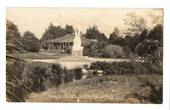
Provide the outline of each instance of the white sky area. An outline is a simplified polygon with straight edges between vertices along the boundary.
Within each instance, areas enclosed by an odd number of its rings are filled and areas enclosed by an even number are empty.
[[[147,22],[148,27],[152,26],[151,21],[151,17],[149,17],[149,14],[161,15],[162,17],[163,13],[161,9],[128,9],[124,8],[120,9],[112,8],[42,8],[14,8],[10,7],[12,8],[7,8],[6,16],[8,20],[14,22],[17,26],[22,35],[25,31],[30,31],[34,33],[38,38],[41,38],[43,33],[45,32],[45,28],[46,30],[51,22],[52,23],[57,26],[57,25],[61,25],[63,28],[66,24],[71,25],[75,28],[76,28],[78,20],[79,21],[81,32],[85,33],[87,28],[90,26],[96,25],[100,31],[100,32],[104,33],[107,37],[113,32],[114,28],[115,27],[119,28],[121,34],[122,33],[128,28],[124,25],[124,21],[122,20],[127,17],[127,13],[134,12],[138,15],[139,15],[145,18]]]

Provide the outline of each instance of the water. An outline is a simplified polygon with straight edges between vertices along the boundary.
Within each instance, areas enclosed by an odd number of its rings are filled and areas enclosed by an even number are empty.
[[[61,67],[64,67],[62,68],[66,67],[68,69],[72,69],[80,67],[80,68],[84,66],[82,65],[88,65],[89,67],[91,63],[94,62],[100,61],[103,62],[101,61],[112,62],[118,62],[127,61],[127,62],[131,60],[127,59],[116,59],[100,58],[84,57],[78,57],[80,58],[76,57],[65,57],[67,58],[55,59],[35,59],[29,60],[33,62],[37,62],[52,63],[57,63],[61,65]]]
[[[81,61],[61,61],[54,59],[35,59],[30,61],[34,62],[38,62],[51,63],[57,63],[61,65],[61,67],[63,67],[64,69],[64,67],[68,69],[81,68],[84,66],[82,65],[89,65],[93,62]]]

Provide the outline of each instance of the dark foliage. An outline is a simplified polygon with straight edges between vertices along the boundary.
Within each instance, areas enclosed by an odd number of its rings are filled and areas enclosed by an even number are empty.
[[[14,23],[8,20],[6,22],[6,30],[7,28],[6,33],[7,40],[10,40],[12,38],[20,38],[21,36],[17,27]]]
[[[162,69],[159,70],[155,68],[161,68],[160,65],[156,65],[148,62],[140,63],[142,62],[114,62],[110,63],[104,62],[94,62],[96,63],[92,63],[91,66],[92,69],[103,70],[106,75],[119,74],[119,75],[128,74],[162,74],[162,70],[161,72]]]
[[[17,25],[16,25],[12,22],[8,20],[6,22],[6,41],[7,53],[11,53],[20,52],[24,51],[24,45],[22,43],[22,39],[19,31]]]
[[[105,33],[101,33],[98,29],[97,26],[94,25],[93,27],[89,27],[86,32],[85,35],[85,37],[91,39],[95,39],[99,41],[107,41],[108,40],[104,34]]]
[[[162,25],[158,25],[154,27],[150,32],[148,36],[149,39],[151,39],[159,41],[159,46],[163,46],[163,26]]]
[[[156,85],[152,84],[151,82],[147,82],[147,85],[151,88],[151,92],[148,98],[150,101],[150,102],[158,104],[161,104],[163,100],[163,90],[162,86],[161,86],[157,88]]]
[[[105,58],[109,57],[107,58],[122,58],[124,56],[123,53],[124,55],[122,47],[117,45],[107,45],[106,47],[102,49],[100,56]]]
[[[23,34],[22,41],[25,47],[25,51],[26,50],[29,52],[38,52],[40,48],[40,42],[38,38],[37,40],[37,38],[32,32],[28,31],[27,31]]]
[[[80,79],[81,79],[83,75],[82,70],[81,68],[77,68],[74,70],[75,74],[74,72],[75,79],[79,80]]]
[[[59,64],[52,64],[51,68],[51,72],[52,80],[51,78],[52,82],[52,83],[54,86],[58,86],[59,84],[64,83],[64,75],[63,70]]]
[[[141,80],[143,84],[143,85],[140,86],[145,87],[149,87],[150,88],[150,92],[148,96],[144,96],[141,94],[137,92],[134,93],[134,95],[137,99],[138,97],[138,100],[142,103],[146,101],[156,104],[161,104],[163,101],[163,89],[162,85],[157,85],[152,82],[148,81],[145,81],[144,79],[142,80]]]
[[[45,88],[43,84],[43,83],[45,80],[47,76],[46,73],[46,68],[38,66],[36,66],[34,67],[32,72],[27,74],[27,85],[29,85],[31,90],[35,92],[39,92],[45,90]]]
[[[65,73],[64,81],[65,83],[69,83],[69,82],[73,81],[74,75],[75,74],[73,70],[66,70],[65,68],[64,72],[65,70],[64,75]]]
[[[114,28],[114,32],[111,33],[109,37],[109,41],[110,43],[115,45],[124,46],[125,44],[125,39],[121,36],[119,34],[119,29],[118,28]]]
[[[84,47],[83,51],[83,55],[87,56],[86,55],[88,56],[95,57],[102,57],[103,52],[102,52],[105,47],[106,47],[107,43],[105,42],[95,42],[91,44],[85,47]]]

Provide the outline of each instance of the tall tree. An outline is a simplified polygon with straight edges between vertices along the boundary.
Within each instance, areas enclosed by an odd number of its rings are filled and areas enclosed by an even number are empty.
[[[89,27],[86,32],[85,35],[86,38],[93,39],[97,39],[99,41],[107,41],[107,39],[104,33],[102,33],[98,30],[97,26],[94,25],[93,27]]]
[[[149,16],[151,19],[152,24],[156,25],[154,24],[158,25],[156,24],[162,25],[163,23],[163,17],[162,16],[163,12],[162,9],[160,14],[160,10],[159,8],[157,11],[156,9],[154,13],[149,13]],[[158,10],[159,12],[157,12]]]
[[[7,41],[14,38],[19,39],[21,38],[21,36],[17,27],[12,21],[7,20],[6,23],[6,33]]]
[[[149,33],[150,34],[146,34],[149,32],[143,31],[143,32],[140,36],[140,38],[144,37],[146,37],[141,40],[140,41],[136,46],[135,51],[136,53],[137,51],[138,55],[142,56],[146,56],[151,55],[152,57],[155,56],[156,52],[161,51],[160,47],[161,49],[163,46],[163,29],[162,25],[158,25],[154,27]],[[148,35],[147,36],[147,37],[144,36]]]
[[[146,30],[147,25],[146,27],[146,22],[144,18],[141,16],[135,14],[137,13],[131,12],[133,13],[129,13],[128,12],[127,17],[128,18],[124,19],[124,24],[128,26],[127,33],[129,35],[140,34],[145,28]]]
[[[17,25],[16,25],[11,21],[7,20],[6,23],[6,40],[7,52],[12,53],[16,51],[20,51],[18,52],[24,51],[24,45],[23,45],[21,36],[19,31]]]
[[[115,27],[113,32],[110,34],[109,41],[111,44],[120,45],[121,46],[125,45],[125,41],[124,38],[122,38],[119,34],[119,29]]]
[[[159,24],[155,26],[150,32],[148,36],[149,39],[158,40],[160,42],[160,46],[163,46],[163,26],[160,24]]]
[[[22,40],[26,50],[30,52],[38,52],[40,48],[40,42],[38,38],[31,32],[30,31],[26,31],[25,33],[24,31],[23,38]]]
[[[75,32],[74,31],[73,26],[69,25],[66,25],[65,28],[65,30],[67,34]]]

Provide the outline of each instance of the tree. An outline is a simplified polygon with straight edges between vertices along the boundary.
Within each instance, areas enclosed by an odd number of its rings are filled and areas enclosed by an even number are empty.
[[[124,38],[125,42],[124,40],[125,43],[125,47],[129,47],[133,53],[135,49],[138,44],[143,41],[143,40],[148,38],[148,30],[144,29],[141,33],[142,34],[135,34],[135,35],[131,37],[132,36],[125,36],[125,40]]]
[[[47,47],[46,46],[44,42],[48,40],[49,40],[61,37],[68,34],[75,32],[74,31],[73,27],[69,25],[67,25],[63,28],[59,25],[60,26],[56,26],[51,23],[50,24],[46,30],[45,31],[41,39],[42,47],[43,48]]]
[[[89,27],[86,32],[85,35],[86,38],[93,39],[97,39],[99,41],[107,41],[107,39],[104,33],[102,33],[98,30],[97,26],[94,25],[93,27]]]
[[[28,31],[27,31],[25,32],[24,32],[22,40],[26,50],[30,52],[38,52],[40,48],[40,42],[38,38],[37,40],[37,38],[32,32]]]
[[[122,46],[126,44],[125,43],[124,37],[123,39],[119,34],[119,29],[115,27],[113,32],[110,34],[109,41],[111,44],[118,45]]]
[[[149,39],[158,40],[160,42],[160,46],[163,46],[163,26],[159,24],[155,26],[150,32],[148,36]]]
[[[140,35],[140,39],[139,37],[140,41],[141,41],[148,38],[148,33],[149,33],[147,29],[144,29]]]
[[[110,34],[109,41],[111,43],[115,42],[119,36],[119,29],[115,27],[113,32]]]
[[[128,12],[127,17],[128,18],[124,19],[124,24],[128,26],[127,33],[129,35],[140,34],[145,28],[146,30],[146,22],[144,18],[141,16],[135,14],[137,13],[131,12],[133,13],[129,13]]]
[[[138,55],[143,56],[148,56],[153,57],[157,54],[155,53],[160,53],[159,51],[160,49],[158,48],[162,47],[163,43],[162,44],[163,32],[162,25],[159,25],[155,26],[149,33],[148,30],[145,29],[139,36],[135,36],[131,38],[130,43],[129,43],[133,52],[136,52]]]
[[[159,46],[159,42],[155,40],[150,40],[146,39],[144,40],[137,45],[135,49],[135,52],[139,54],[137,55],[144,56],[152,56],[153,57],[155,53],[155,52],[158,48]]]
[[[11,21],[7,20],[6,23],[6,44],[7,52],[10,53],[19,52],[23,52],[24,50],[24,45],[23,45],[21,36],[19,31],[17,25],[16,25]]]
[[[162,25],[163,23],[162,11],[163,10],[159,10],[159,9],[154,11],[157,13],[150,13],[149,16],[151,18],[152,24],[154,24],[159,25],[157,24]],[[161,15],[160,12],[160,11],[161,11]]]
[[[20,39],[21,37],[21,36],[17,27],[12,21],[7,20],[6,25],[6,33],[7,41],[13,39],[13,38]]]
[[[67,34],[75,32],[74,31],[74,30],[72,26],[68,25],[66,25],[65,28],[65,30]]]

